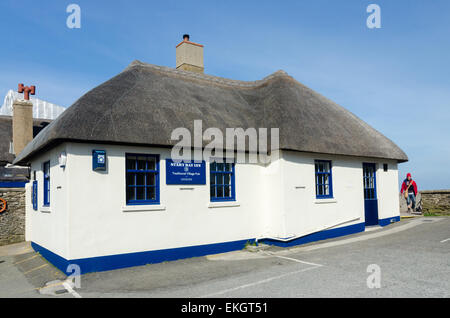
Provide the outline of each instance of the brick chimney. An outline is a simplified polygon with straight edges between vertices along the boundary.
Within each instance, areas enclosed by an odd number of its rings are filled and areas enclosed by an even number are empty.
[[[28,100],[15,100],[13,104],[13,120],[12,124],[13,132],[12,136],[13,140],[13,148],[15,155],[18,155],[23,149],[33,138],[33,104]]]
[[[176,47],[176,68],[182,70],[200,73],[204,73],[203,49],[203,45],[191,42],[188,33],[183,36],[183,41],[179,43]]]

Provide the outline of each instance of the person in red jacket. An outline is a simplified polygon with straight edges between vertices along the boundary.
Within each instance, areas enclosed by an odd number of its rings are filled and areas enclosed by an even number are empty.
[[[418,190],[416,182],[412,179],[411,173],[408,173],[406,178],[403,182],[401,190],[402,195],[405,191],[409,194],[405,197],[407,202],[408,208],[408,212],[413,211],[415,210],[416,200],[416,198]]]

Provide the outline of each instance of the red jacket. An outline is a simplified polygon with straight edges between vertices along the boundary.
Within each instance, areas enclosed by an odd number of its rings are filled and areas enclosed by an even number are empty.
[[[418,189],[417,186],[416,182],[413,180],[410,181],[414,191],[415,196],[417,196]],[[402,194],[405,190],[406,192],[407,186],[407,181],[408,183],[407,179],[405,179],[402,185],[401,192]]]

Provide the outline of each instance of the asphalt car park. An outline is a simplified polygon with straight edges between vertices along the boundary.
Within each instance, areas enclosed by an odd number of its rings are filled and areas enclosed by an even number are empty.
[[[264,246],[227,253],[163,263],[81,275],[79,286],[69,283],[67,277],[36,253],[31,251],[15,255],[0,256],[0,297],[228,297],[420,297],[450,297],[450,217],[422,217],[402,221],[384,228],[378,227],[369,228],[363,233],[290,248]]]

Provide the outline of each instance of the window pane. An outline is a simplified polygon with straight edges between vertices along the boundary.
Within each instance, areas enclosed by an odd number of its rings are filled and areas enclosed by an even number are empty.
[[[140,170],[146,170],[146,157],[144,156],[138,156],[137,161],[137,169]]]
[[[126,192],[127,197],[127,201],[133,200],[137,199],[135,197],[135,188],[131,187],[127,187],[127,194]]]
[[[217,197],[223,197],[223,187],[221,186],[217,186]]]
[[[216,181],[215,174],[210,174],[210,183],[211,185],[215,185],[216,183]]]
[[[216,195],[215,188],[216,190],[215,186],[211,186],[210,189],[210,195],[212,198],[216,197]]]
[[[320,174],[318,176],[318,184],[320,185],[324,184],[324,175]]]
[[[217,164],[218,163],[214,162],[210,164],[210,170],[213,171],[217,171]]]
[[[145,174],[143,173],[136,173],[136,185],[141,185],[141,186],[145,185]]]
[[[217,171],[223,171],[224,169],[224,163],[217,163]]]
[[[156,158],[154,157],[148,157],[148,161],[147,170],[156,170]]]
[[[149,187],[145,188],[147,189],[147,200],[156,200],[156,188],[154,187]]]
[[[155,173],[148,173],[147,175],[147,179],[146,184],[147,186],[151,185],[155,186],[156,184],[156,180]]]
[[[330,175],[327,174],[323,175],[323,184],[327,184],[328,186],[329,182],[329,176]]]
[[[126,163],[127,169],[132,170],[136,169],[136,165],[135,167],[136,162],[135,159],[136,161],[136,156],[127,156]]]
[[[219,173],[220,174],[216,174],[216,184],[218,185],[222,185],[223,183],[223,175]]]
[[[229,186],[224,186],[224,197],[231,197],[231,187]]]
[[[232,163],[225,163],[225,171],[231,172],[232,170]]]
[[[225,174],[223,178],[224,178],[224,185],[228,185],[231,184],[231,175],[229,174]]]
[[[330,170],[330,166],[329,168],[330,163],[328,162],[324,162],[324,172],[329,172]]]
[[[135,185],[135,174],[133,173],[127,173],[127,185]]]
[[[145,200],[145,188],[143,187],[140,187],[136,188],[136,200]]]

